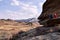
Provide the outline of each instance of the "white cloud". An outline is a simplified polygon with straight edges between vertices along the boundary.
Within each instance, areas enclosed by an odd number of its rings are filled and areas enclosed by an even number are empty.
[[[38,6],[33,4],[36,4],[32,2],[28,3],[24,3],[18,0],[10,0],[12,1],[10,5],[10,6],[14,6],[17,7],[17,6],[21,8],[17,10],[19,11],[13,11],[10,9],[11,10],[7,9],[9,10],[6,9],[6,11],[4,11],[4,13],[3,12],[2,17],[5,18],[18,19],[25,19],[35,17],[37,18],[38,17],[40,13],[38,13],[38,7],[37,9]],[[43,3],[39,3],[39,6],[41,10],[42,4]],[[14,9],[13,7],[12,9]],[[41,11],[40,9],[39,11]],[[4,14],[5,13],[5,15],[3,15]],[[0,0],[0,1],[1,1],[2,0]],[[35,1],[36,1],[37,0],[35,0]]]
[[[29,15],[31,14],[31,16],[36,17],[37,17],[38,13],[38,9],[37,6],[33,5],[25,4],[22,5],[22,10],[21,11]]]
[[[43,3],[41,1],[38,6],[40,7],[40,12],[38,12],[38,10],[37,6],[32,4],[32,2],[29,3],[31,4],[27,4],[17,0],[12,0],[12,1],[11,5],[14,6],[15,5],[21,7],[19,8],[22,8],[17,11],[13,11],[9,10],[9,14],[10,18],[15,19],[21,19],[28,18],[32,17],[30,18],[34,17],[36,18],[41,14],[42,10],[42,7]]]
[[[11,5],[14,5],[19,6],[19,1],[17,0],[12,0]]]
[[[32,3],[28,4],[20,2],[21,1],[17,2],[17,0],[13,0],[16,6],[16,4],[19,4],[18,7],[19,5],[21,9],[19,11],[15,11],[15,12],[10,11],[10,14],[9,14],[12,18],[13,16],[13,20],[16,16],[16,18],[20,18],[20,19],[24,18],[28,18],[32,17],[30,18],[35,17],[37,18],[38,14],[38,9],[36,5],[32,5]],[[14,4],[11,5],[14,6]]]
[[[28,6],[23,6],[21,10],[17,11],[6,10],[6,12],[8,16],[7,17],[11,19],[25,19],[35,17],[37,17],[38,11],[36,6],[30,6],[26,7]]]
[[[8,15],[8,18],[15,19],[25,19],[29,18],[36,17],[36,16],[38,12],[37,13],[37,8],[34,6],[30,6],[32,7],[25,7],[23,8],[22,6],[22,10],[16,11],[7,10],[6,12]],[[10,14],[8,14],[8,13],[9,13]]]

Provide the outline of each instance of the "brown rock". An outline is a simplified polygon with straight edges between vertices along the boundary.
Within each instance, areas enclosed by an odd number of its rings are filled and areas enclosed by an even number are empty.
[[[43,6],[43,10],[41,15],[40,15],[38,19],[41,20],[43,20],[48,19],[48,15],[51,14],[57,13],[59,17],[60,15],[60,0],[46,0],[46,1]]]

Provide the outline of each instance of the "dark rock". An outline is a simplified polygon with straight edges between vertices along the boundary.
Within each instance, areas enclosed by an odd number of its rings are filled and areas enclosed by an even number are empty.
[[[42,14],[37,18],[40,20],[44,20],[49,17],[47,16],[50,14],[52,14],[57,13],[59,17],[60,15],[60,0],[46,0],[46,1],[43,5],[43,9]]]
[[[51,32],[50,29],[52,28],[48,27],[37,27],[37,28],[29,30],[30,31],[25,32],[21,31],[23,32],[20,32],[12,37],[10,40],[25,40],[26,38],[26,40],[31,38],[34,37],[41,35],[45,35],[49,33],[50,33],[54,32],[54,30]],[[40,40],[38,39],[36,38],[36,40]]]
[[[28,38],[23,39],[25,40],[60,40],[60,36],[59,34],[58,36],[59,32],[53,32],[55,33],[50,33],[43,35],[36,36]]]

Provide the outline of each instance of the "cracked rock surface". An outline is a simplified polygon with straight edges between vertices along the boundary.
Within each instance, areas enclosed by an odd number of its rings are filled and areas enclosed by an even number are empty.
[[[49,33],[45,35],[42,35],[34,37],[28,37],[21,40],[60,40],[60,33],[58,32],[54,32],[56,33]]]

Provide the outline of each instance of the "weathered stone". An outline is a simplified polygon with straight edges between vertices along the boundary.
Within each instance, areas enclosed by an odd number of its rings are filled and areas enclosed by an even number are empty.
[[[41,21],[38,22],[43,25],[48,27],[49,26],[55,26],[56,24],[60,24],[60,0],[46,0],[46,1],[43,5],[43,9],[41,15],[37,18]],[[54,18],[54,14],[57,14],[57,18]],[[52,15],[52,18],[50,18],[51,16],[49,15]],[[48,21],[45,21],[46,20]],[[44,22],[43,23],[43,21],[44,21]]]
[[[38,19],[41,20],[47,19],[49,14],[52,14],[57,13],[59,17],[60,15],[60,0],[46,0],[46,1],[43,6],[43,10],[41,15],[40,15]]]

